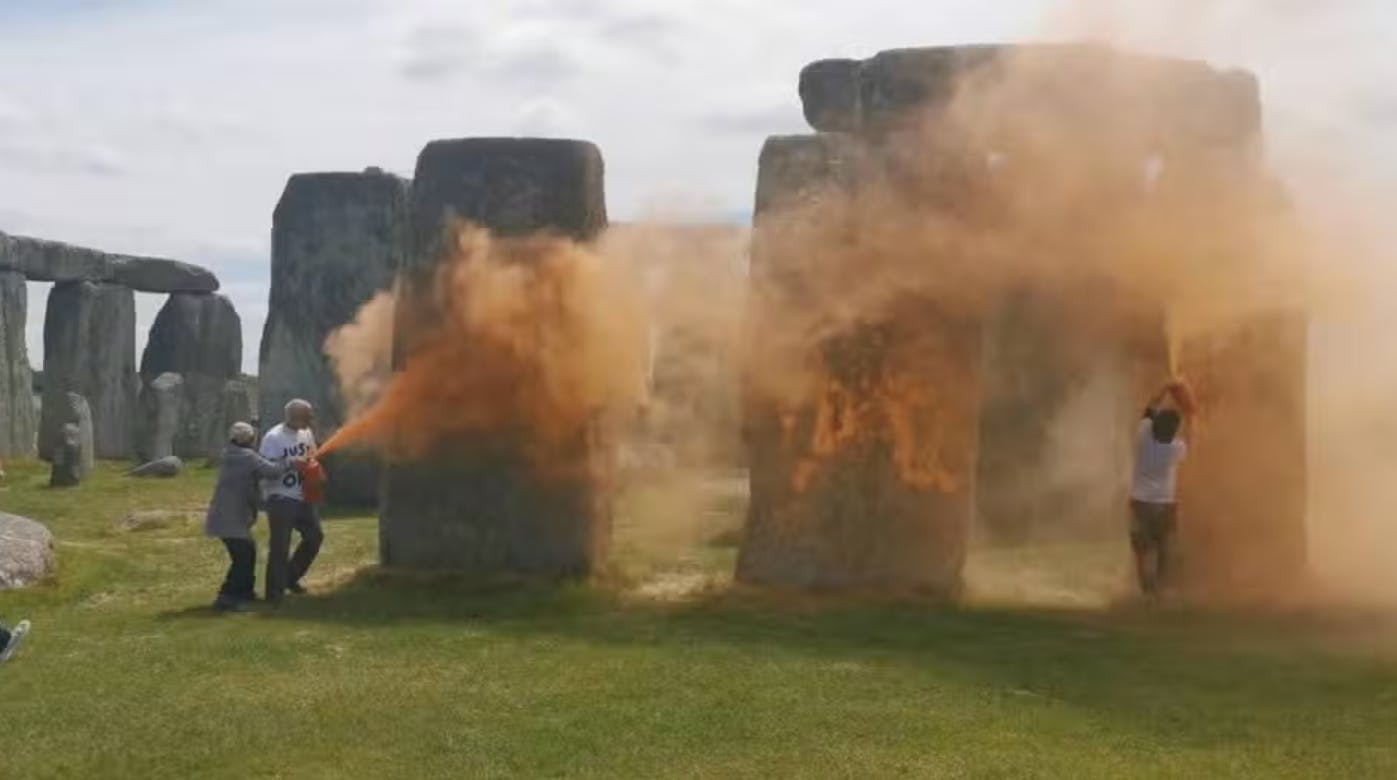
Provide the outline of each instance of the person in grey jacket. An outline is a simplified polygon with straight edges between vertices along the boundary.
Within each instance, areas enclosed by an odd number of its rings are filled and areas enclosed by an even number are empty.
[[[261,480],[278,478],[294,467],[294,459],[268,460],[255,451],[256,430],[248,424],[240,422],[230,428],[229,441],[221,455],[218,478],[206,517],[205,535],[222,540],[230,558],[230,565],[214,606],[219,611],[237,611],[255,599],[255,572],[257,552],[251,531],[255,523],[261,500]]]

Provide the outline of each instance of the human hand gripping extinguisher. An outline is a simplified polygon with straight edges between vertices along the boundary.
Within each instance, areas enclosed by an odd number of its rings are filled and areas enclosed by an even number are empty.
[[[304,502],[311,504],[321,504],[324,500],[325,485],[327,478],[324,468],[316,458],[314,456],[296,463],[296,468],[301,477]]]

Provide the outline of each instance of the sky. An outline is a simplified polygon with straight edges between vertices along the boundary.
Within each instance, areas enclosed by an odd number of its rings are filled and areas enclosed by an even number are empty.
[[[288,176],[297,172],[382,168],[409,176],[418,150],[430,139],[490,135],[532,135],[586,138],[599,144],[606,159],[608,202],[613,220],[662,215],[744,222],[750,213],[758,151],[765,136],[805,131],[795,84],[802,65],[825,56],[863,56],[901,46],[1107,35],[1128,43],[1255,69],[1263,78],[1278,151],[1373,147],[1357,176],[1387,177],[1397,173],[1385,139],[1397,137],[1397,66],[1387,42],[1397,33],[1397,4],[1386,0],[1153,0],[1123,0],[1090,4],[1048,0],[508,0],[0,0],[0,230],[128,253],[174,257],[213,268],[244,320],[244,369],[254,373],[267,300],[271,212]],[[40,364],[45,285],[31,284],[28,338],[33,363]],[[138,349],[163,298],[138,294]]]

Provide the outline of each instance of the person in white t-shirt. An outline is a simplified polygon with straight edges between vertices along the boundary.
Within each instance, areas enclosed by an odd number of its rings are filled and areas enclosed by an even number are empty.
[[[1180,435],[1186,418],[1179,408],[1164,408],[1165,400],[1173,396],[1177,407],[1189,396],[1182,380],[1171,381],[1150,400],[1136,434],[1136,453],[1130,493],[1132,515],[1131,542],[1135,557],[1139,587],[1147,597],[1157,596],[1168,572],[1170,546],[1177,527],[1177,471],[1187,452],[1187,445]]]
[[[264,481],[263,486],[270,536],[265,583],[265,599],[271,603],[279,602],[287,590],[297,595],[306,592],[300,581],[313,563],[320,549],[324,536],[316,506],[304,500],[301,471],[292,469],[275,479]],[[275,461],[314,458],[316,443],[311,427],[314,417],[311,403],[295,398],[284,407],[284,422],[273,427],[263,436],[259,451],[264,458]],[[294,552],[290,552],[291,535],[293,530],[300,534],[300,541]]]

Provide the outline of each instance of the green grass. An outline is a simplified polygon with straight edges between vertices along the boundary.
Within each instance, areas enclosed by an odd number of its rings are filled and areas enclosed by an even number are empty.
[[[52,580],[25,591],[0,594],[0,617],[34,619],[32,641],[0,674],[0,777],[286,778],[559,777],[1376,777],[1397,775],[1397,624],[1385,615],[1261,615],[941,608],[911,603],[744,593],[723,586],[721,573],[731,562],[732,499],[713,485],[652,483],[623,497],[616,549],[621,577],[597,587],[488,586],[463,580],[388,575],[372,569],[376,529],[371,518],[335,519],[312,583],[317,593],[272,612],[214,618],[206,608],[225,564],[221,546],[202,537],[196,520],[174,520],[144,531],[123,530],[118,521],[134,509],[200,509],[213,478],[204,470],[167,482],[128,482],[109,464],[76,490],[49,491],[39,463],[6,463],[10,482],[0,490],[0,508],[45,521],[58,537],[59,568]],[[674,573],[704,575],[707,588],[687,598],[646,598],[645,585]]]

